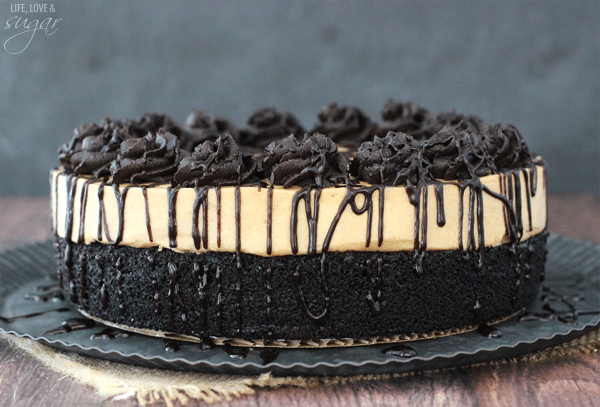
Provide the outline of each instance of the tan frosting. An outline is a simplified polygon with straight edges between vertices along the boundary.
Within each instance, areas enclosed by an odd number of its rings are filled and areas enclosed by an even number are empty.
[[[402,251],[415,249],[415,210],[404,187],[384,187],[383,243],[378,247],[379,192],[374,192],[370,245],[366,246],[368,212],[358,215],[347,205],[332,236],[329,251]],[[220,224],[221,244],[217,245],[217,198],[215,187],[208,189],[208,247],[196,250],[192,236],[193,210],[196,193],[193,188],[179,188],[176,201],[177,246],[172,250],[186,252],[222,251],[236,252],[236,210],[235,187],[221,187],[221,220]],[[169,247],[167,185],[147,187],[149,218],[152,241],[149,237],[144,197],[140,186],[130,186],[124,204],[123,236],[120,244],[135,247]],[[242,186],[240,190],[240,251],[267,257],[267,211],[268,187]],[[443,182],[443,192],[446,223],[442,228],[437,225],[437,208],[434,187],[428,185],[427,228],[426,250],[454,250],[459,248],[459,186],[449,182]],[[86,178],[78,176],[73,203],[73,216],[71,240],[77,243],[80,231],[81,213],[85,215],[82,241],[88,244],[95,241],[109,243],[105,232],[98,240],[99,208],[98,190],[101,186],[99,181],[89,183],[85,211],[81,211],[82,195]],[[299,188],[295,187],[287,189],[276,186],[273,190],[272,213],[272,256],[292,255],[291,230],[292,201]],[[531,197],[531,232],[528,218],[527,193],[523,171],[518,172],[521,182],[521,214],[524,232],[521,241],[539,233],[546,228],[546,193],[542,166],[537,166],[537,193]],[[509,241],[506,231],[502,201],[483,192],[485,247],[496,246]],[[321,252],[325,238],[347,192],[346,188],[323,188],[319,202],[316,245],[317,252]],[[51,176],[51,191],[54,228],[59,237],[66,237],[66,221],[68,214],[68,200],[67,175],[56,169]],[[117,199],[111,185],[104,187],[104,207],[109,237],[114,240],[119,232]],[[308,254],[309,231],[304,202],[300,201],[298,208],[298,254]],[[468,187],[463,196],[463,247],[467,246],[470,192]],[[492,191],[500,193],[501,174],[482,177],[480,181]],[[201,207],[199,218],[199,229],[202,234],[203,212]],[[364,201],[364,196],[357,196],[356,201],[359,208]],[[310,202],[313,214],[315,189]],[[119,186],[122,191],[126,184]]]

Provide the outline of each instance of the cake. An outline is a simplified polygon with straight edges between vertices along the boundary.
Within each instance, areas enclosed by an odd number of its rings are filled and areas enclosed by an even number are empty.
[[[546,175],[543,161],[532,154],[515,126],[487,125],[483,120],[450,111],[436,115],[415,104],[387,101],[380,122],[376,123],[355,107],[331,103],[319,112],[317,124],[307,133],[294,115],[271,108],[260,109],[239,129],[226,119],[194,111],[182,127],[165,115],[147,114],[138,120],[112,120],[77,127],[72,140],[59,148],[61,166],[50,171],[53,222],[60,283],[66,297],[85,315],[121,328],[153,335],[176,335],[191,340],[212,339],[216,344],[232,340],[251,346],[341,346],[424,338],[455,333],[510,317],[526,308],[534,299],[544,275],[546,232]]]

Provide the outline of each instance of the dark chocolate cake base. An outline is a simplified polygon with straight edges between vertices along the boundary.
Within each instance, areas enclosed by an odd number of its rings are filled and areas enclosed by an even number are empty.
[[[336,338],[362,338],[432,332],[487,322],[511,315],[528,306],[534,299],[544,275],[547,233],[543,233],[515,246],[505,245],[484,249],[483,270],[478,270],[479,253],[456,251],[425,252],[422,272],[416,272],[414,252],[336,252],[314,257],[302,256],[261,257],[242,253],[239,268],[235,253],[188,254],[154,248],[144,249],[94,243],[89,245],[72,243],[58,237],[56,245],[61,285],[73,304],[91,316],[125,326],[203,337],[262,339],[310,340]]]

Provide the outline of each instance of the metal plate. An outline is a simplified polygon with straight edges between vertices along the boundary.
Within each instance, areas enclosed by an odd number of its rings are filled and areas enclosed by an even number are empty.
[[[180,350],[168,354],[161,339],[137,334],[108,340],[90,339],[105,327],[98,324],[92,328],[60,334],[43,335],[47,330],[60,326],[66,319],[82,317],[75,309],[9,322],[0,322],[0,331],[42,342],[53,347],[97,358],[149,367],[209,373],[253,375],[268,372],[277,375],[350,375],[396,373],[453,367],[516,356],[568,341],[600,327],[600,247],[551,234],[548,243],[549,250],[544,288],[529,313],[534,319],[526,322],[519,316],[493,326],[502,332],[502,338],[489,338],[475,332],[427,340],[404,343],[416,351],[416,356],[406,358],[385,355],[382,351],[389,348],[389,344],[342,348],[306,349],[280,349],[274,361],[264,365],[260,348],[251,349],[244,359],[233,358],[220,347],[201,351],[197,344],[180,342]],[[67,307],[63,301],[33,301],[26,296],[44,294],[36,288],[53,284],[47,276],[55,274],[56,267],[51,242],[21,248],[0,255],[0,308],[2,316],[9,317]]]

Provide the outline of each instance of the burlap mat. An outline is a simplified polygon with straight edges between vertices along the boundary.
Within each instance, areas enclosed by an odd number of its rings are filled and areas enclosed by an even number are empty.
[[[94,387],[100,397],[116,399],[135,398],[142,407],[161,401],[170,407],[178,404],[183,405],[194,399],[212,403],[254,393],[255,387],[270,387],[291,386],[307,388],[311,387],[374,380],[381,380],[412,375],[412,373],[342,377],[275,377],[265,374],[258,376],[232,376],[179,372],[146,368],[104,361],[60,351],[34,341],[5,334],[0,332],[0,336],[16,347],[26,352],[50,368],[80,383]],[[513,363],[533,362],[564,357],[578,353],[591,353],[600,351],[600,329],[569,342],[515,358],[489,362],[478,365],[497,365]],[[423,374],[434,372],[430,371],[418,373]]]

